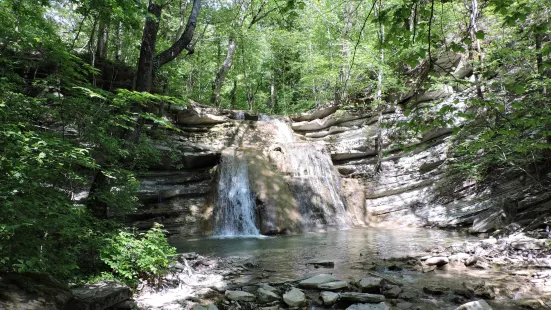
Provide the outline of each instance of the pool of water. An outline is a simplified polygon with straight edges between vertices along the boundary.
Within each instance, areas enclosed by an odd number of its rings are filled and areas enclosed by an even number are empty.
[[[195,252],[202,255],[225,257],[237,256],[253,259],[259,264],[259,268],[271,272],[270,279],[274,281],[300,277],[308,274],[314,271],[312,266],[307,264],[313,262],[333,262],[335,266],[331,269],[331,273],[343,277],[354,276],[357,272],[354,266],[359,263],[365,263],[371,260],[375,260],[424,254],[426,249],[436,246],[446,246],[456,242],[461,242],[471,237],[455,232],[439,230],[412,228],[367,228],[346,230],[310,233],[288,236],[252,238],[214,238],[192,239],[174,239],[170,242],[181,252]]]

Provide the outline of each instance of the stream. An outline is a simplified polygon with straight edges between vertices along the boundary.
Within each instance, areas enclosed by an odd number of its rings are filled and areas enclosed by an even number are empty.
[[[480,238],[454,231],[419,228],[369,228],[307,233],[298,235],[272,237],[238,238],[222,238],[172,239],[171,243],[182,253],[194,252],[207,257],[238,258],[255,263],[231,280],[231,286],[244,287],[261,283],[283,284],[323,273],[333,274],[336,278],[354,283],[365,276],[375,276],[385,278],[401,286],[402,292],[400,299],[394,300],[393,309],[455,309],[461,304],[472,299],[462,297],[460,292],[465,290],[466,285],[474,285],[481,282],[498,296],[487,300],[494,309],[519,309],[519,304],[540,294],[525,276],[514,275],[514,271],[503,268],[491,267],[487,269],[468,268],[460,264],[450,264],[425,272],[416,269],[407,262],[426,255],[440,248],[442,252],[451,245],[480,242]],[[436,288],[445,288],[444,293],[434,294],[426,293],[427,287]],[[324,309],[317,305],[311,305],[310,309]]]

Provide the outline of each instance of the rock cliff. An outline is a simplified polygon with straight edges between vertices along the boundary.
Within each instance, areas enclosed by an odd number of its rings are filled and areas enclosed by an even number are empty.
[[[239,148],[247,159],[249,181],[256,203],[257,226],[263,234],[277,234],[319,229],[375,225],[381,223],[395,223],[401,225],[452,227],[470,227],[472,232],[489,232],[513,222],[536,225],[544,220],[540,214],[551,207],[551,194],[536,183],[518,175],[482,183],[464,180],[450,169],[453,144],[451,128],[442,128],[428,132],[418,139],[408,141],[407,148],[398,143],[400,132],[378,122],[390,124],[404,117],[398,104],[384,110],[381,119],[374,110],[347,110],[333,106],[288,118],[269,118],[238,111],[219,110],[193,103],[184,109],[171,111],[170,116],[182,132],[170,134],[169,140],[158,144],[158,149],[165,154],[159,166],[141,177],[141,199],[144,205],[133,217],[139,227],[147,228],[155,221],[161,222],[171,233],[186,236],[212,234],[219,176],[217,166],[224,151],[230,148]],[[419,104],[436,100],[444,102],[458,98],[442,92],[425,92],[405,99]],[[383,159],[378,158],[378,131],[383,131]],[[341,217],[339,209],[345,209],[346,217]]]

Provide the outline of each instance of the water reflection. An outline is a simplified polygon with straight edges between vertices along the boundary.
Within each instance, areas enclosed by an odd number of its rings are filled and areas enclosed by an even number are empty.
[[[177,247],[179,252],[196,252],[200,254],[223,257],[237,256],[257,259],[261,269],[276,270],[279,277],[293,277],[301,276],[308,272],[307,262],[320,261],[330,261],[335,263],[335,269],[330,270],[338,275],[347,276],[353,276],[355,271],[350,268],[351,263],[369,260],[420,254],[424,249],[440,245],[445,246],[455,242],[463,242],[467,236],[459,233],[439,230],[406,228],[389,229],[377,228],[370,228],[316,233],[308,233],[300,235],[263,238],[217,239],[172,240],[172,244]]]

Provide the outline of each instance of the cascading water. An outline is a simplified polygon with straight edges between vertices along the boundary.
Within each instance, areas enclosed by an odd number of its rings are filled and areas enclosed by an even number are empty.
[[[347,209],[346,200],[344,196],[340,179],[334,170],[330,156],[317,148],[311,144],[297,143],[293,143],[288,152],[288,157],[293,173],[295,198],[298,200],[300,212],[307,221],[305,223],[306,228],[310,229],[319,227],[332,226],[342,229],[349,228],[351,221]]]
[[[259,117],[259,121],[267,122],[275,125],[277,130],[278,135],[276,139],[279,140],[274,142],[286,143],[290,143],[295,142],[294,132],[293,131],[289,125],[283,121],[277,118],[268,116],[268,115],[261,114]]]
[[[233,149],[223,151],[220,166],[220,178],[218,187],[217,204],[215,215],[215,236],[251,236],[260,235],[259,231],[256,226],[255,201],[249,185],[249,180],[247,162],[243,153]]]

